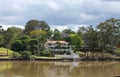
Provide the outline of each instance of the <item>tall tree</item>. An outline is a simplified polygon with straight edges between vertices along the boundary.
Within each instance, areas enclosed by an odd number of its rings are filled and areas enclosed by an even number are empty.
[[[87,30],[87,28],[85,27],[79,27],[78,31],[77,32],[79,36],[83,39],[84,39],[84,34]]]
[[[64,40],[70,43],[71,42],[70,35],[71,34],[75,34],[75,32],[70,29],[66,29],[61,32],[61,36],[62,36]]]
[[[114,48],[117,42],[117,38],[115,37],[118,37],[119,33],[119,29],[120,21],[119,19],[110,18],[112,19],[109,19],[104,22],[99,24],[97,27],[101,35],[100,38],[102,38],[102,42],[101,40],[102,44],[102,48],[106,50],[108,45],[111,49],[111,51],[114,51]]]
[[[30,32],[31,37],[36,38],[37,39],[38,49],[38,55],[40,55],[40,51],[43,51],[44,50],[44,46],[45,42],[47,39],[47,32],[42,30],[35,30]]]
[[[24,33],[29,35],[30,32],[39,28],[36,28],[40,25],[38,20],[31,20],[26,23]]]
[[[24,33],[30,35],[30,32],[34,30],[42,30],[48,32],[49,32],[50,28],[48,24],[44,21],[34,20],[30,20],[30,22],[29,20],[25,26],[25,28]]]
[[[10,29],[9,28],[5,31],[4,32],[4,37],[3,35],[4,42],[3,43],[4,45],[7,49],[7,56],[8,54],[8,48],[10,48],[11,44],[14,40],[14,32]]]
[[[85,37],[84,38],[85,42],[85,46],[90,48],[90,49],[93,53],[98,46],[98,42],[97,31],[91,26],[89,27],[88,27],[84,35]]]
[[[61,40],[62,39],[60,31],[57,29],[55,29],[53,35],[52,39],[55,40]]]

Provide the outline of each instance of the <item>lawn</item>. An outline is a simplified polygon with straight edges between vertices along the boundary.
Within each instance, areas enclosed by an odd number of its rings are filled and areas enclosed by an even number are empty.
[[[7,53],[7,49],[2,47],[1,49],[0,47],[0,55],[6,55]],[[8,50],[8,55],[10,55],[15,51],[13,51],[9,49]]]

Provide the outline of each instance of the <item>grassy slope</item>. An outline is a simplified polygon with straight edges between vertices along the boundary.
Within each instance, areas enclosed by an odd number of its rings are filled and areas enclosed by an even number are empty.
[[[7,53],[7,49],[5,48],[0,48],[0,55],[6,55]],[[8,49],[8,55],[10,55],[14,52],[13,51]]]

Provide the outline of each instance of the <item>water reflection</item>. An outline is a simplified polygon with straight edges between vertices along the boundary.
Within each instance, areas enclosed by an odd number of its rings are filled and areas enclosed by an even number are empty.
[[[10,61],[12,62],[6,61],[0,61],[0,77],[112,77],[116,75],[119,75],[120,73],[119,68],[120,70],[120,62],[51,62],[35,61]]]

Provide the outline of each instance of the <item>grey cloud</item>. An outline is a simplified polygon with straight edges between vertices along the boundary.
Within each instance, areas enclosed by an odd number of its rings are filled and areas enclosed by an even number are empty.
[[[114,0],[110,0],[112,2],[109,2],[109,0],[103,1],[104,0],[92,0],[94,1],[88,0],[18,0],[1,0],[0,3],[0,24],[5,24],[9,25],[10,24],[21,25],[25,25],[28,20],[32,19],[45,20],[50,25],[62,25],[77,24],[81,24],[96,25],[108,18],[115,17],[120,17],[120,13],[119,6],[120,8],[119,2],[115,2],[119,0],[112,1]]]

